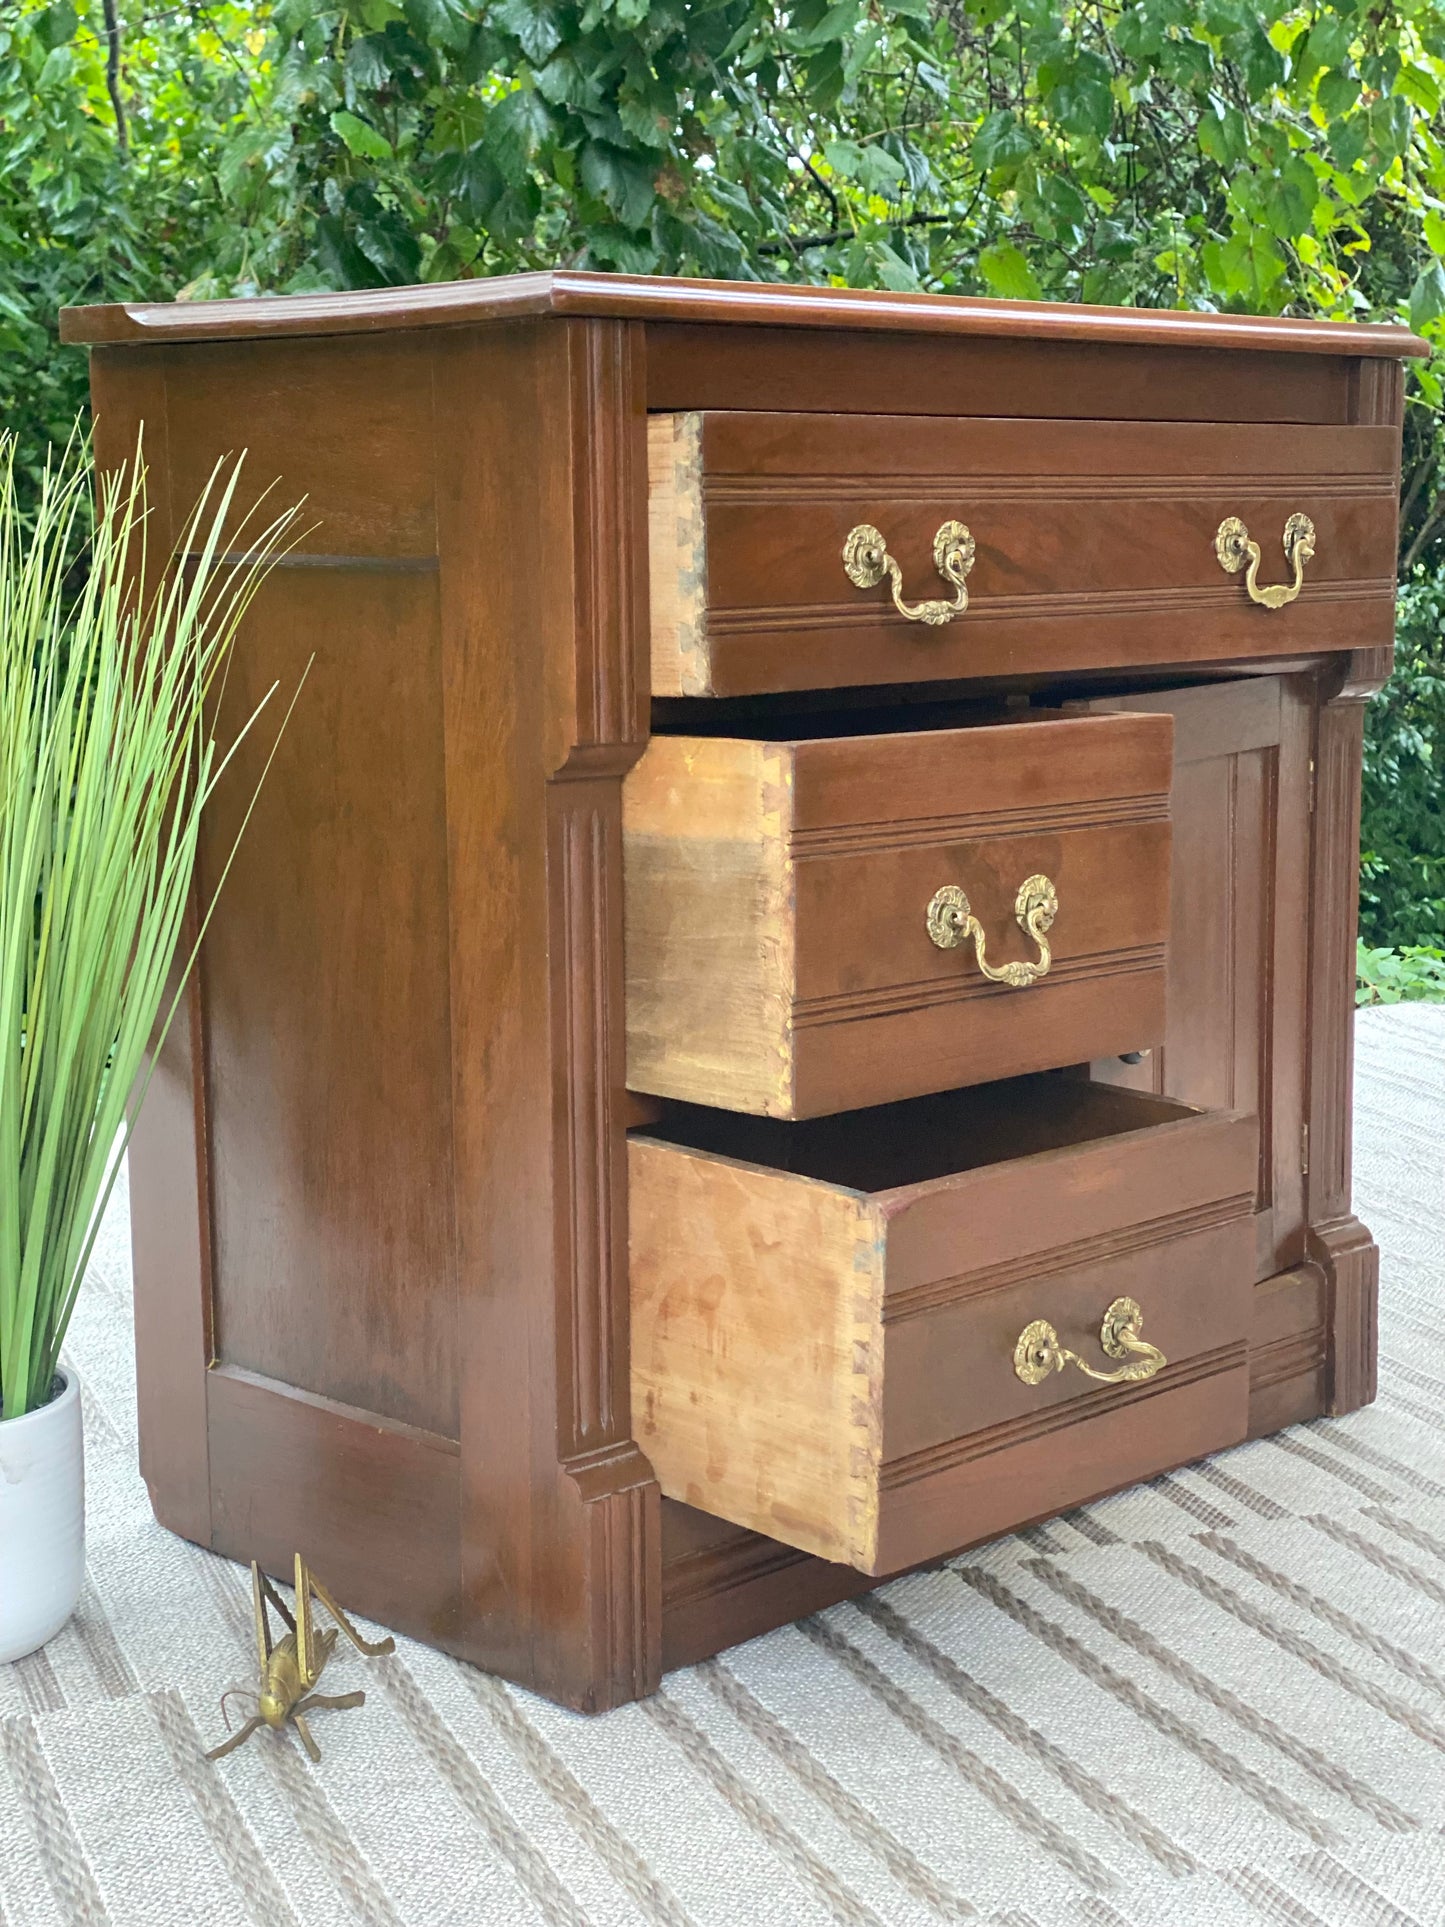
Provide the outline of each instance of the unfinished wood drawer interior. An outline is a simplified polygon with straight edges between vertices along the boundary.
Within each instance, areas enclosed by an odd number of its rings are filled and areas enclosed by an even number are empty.
[[[1392,637],[1398,431],[1388,426],[1081,421],[710,411],[653,416],[649,423],[652,680],[655,695],[716,695],[977,676],[1010,676],[1388,645]],[[1225,569],[1216,547],[1222,524],[1237,520],[1260,550],[1257,587],[1291,589],[1300,570],[1298,598],[1272,609],[1250,600],[1245,569]],[[862,543],[864,588],[845,571],[844,548],[860,527],[878,536],[871,569]],[[938,539],[951,523],[967,531],[962,547]],[[881,551],[897,564],[901,613]],[[1304,548],[1293,537],[1302,516],[1313,532]]]
[[[656,734],[625,784],[623,801],[628,1085],[641,1092],[782,1118],[815,1116],[1155,1046],[1164,1033],[1164,957],[1169,913],[1171,718],[1163,715],[1090,716],[909,729],[907,715],[892,732],[807,737],[785,720],[771,738]]]
[[[1240,1440],[1247,1424],[1256,1122],[1058,1073],[888,1107],[872,1115],[789,1125],[682,1107],[629,1142],[633,1414],[636,1433],[667,1496],[871,1575],[899,1570]],[[1100,1384],[1080,1367],[1138,1378]]]

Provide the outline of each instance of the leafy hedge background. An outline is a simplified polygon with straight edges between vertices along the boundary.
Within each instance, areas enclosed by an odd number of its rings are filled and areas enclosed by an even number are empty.
[[[566,263],[619,269],[1404,321],[1445,346],[1445,0],[1332,0],[1289,7],[1270,0],[805,0],[358,0],[199,5],[198,0],[0,0],[0,415],[34,465],[85,403],[84,357],[56,347],[55,312],[65,302],[374,286]],[[1361,933],[1375,951],[1445,951],[1445,836],[1439,768],[1445,749],[1445,449],[1440,356],[1409,372],[1397,673],[1369,714]]]

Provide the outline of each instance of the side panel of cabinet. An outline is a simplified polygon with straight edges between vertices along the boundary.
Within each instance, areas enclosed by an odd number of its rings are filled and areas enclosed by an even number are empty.
[[[207,1546],[285,1576],[299,1547],[349,1606],[587,1711],[638,1697],[655,1683],[661,1653],[657,1486],[630,1436],[622,1045],[621,780],[646,738],[645,426],[640,327],[620,322],[517,322],[477,331],[98,351],[93,369],[102,465],[125,461],[143,418],[160,533],[173,528],[219,454],[247,443],[246,488],[280,478],[279,500],[307,496],[308,535],[261,591],[239,645],[226,700],[242,717],[270,684],[305,685],[242,842],[131,1148],[142,1463],[161,1522]],[[201,845],[198,894],[213,893],[272,740],[263,724],[229,769]]]

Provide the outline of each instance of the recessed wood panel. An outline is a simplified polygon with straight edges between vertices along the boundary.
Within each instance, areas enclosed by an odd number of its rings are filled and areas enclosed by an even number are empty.
[[[1162,1047],[1140,1066],[1095,1063],[1094,1076],[1163,1093],[1195,1105],[1252,1110],[1261,1119],[1261,1155],[1257,1189],[1258,1275],[1262,1279],[1297,1263],[1303,1255],[1303,1176],[1310,1152],[1304,1136],[1304,1071],[1310,768],[1307,711],[1301,689],[1290,683],[1261,679],[1124,697],[1080,706],[1171,714],[1175,724],[1175,766],[1171,803],[1175,850],[1166,1030]]]
[[[280,719],[280,707],[311,666],[207,932],[200,974],[206,1018],[216,1354],[227,1363],[448,1437],[457,1437],[458,1365],[451,1202],[451,1068],[438,582],[433,573],[283,568],[258,597],[233,661],[227,704],[241,718],[275,680],[281,688],[217,792],[199,866],[203,893],[216,884]]]

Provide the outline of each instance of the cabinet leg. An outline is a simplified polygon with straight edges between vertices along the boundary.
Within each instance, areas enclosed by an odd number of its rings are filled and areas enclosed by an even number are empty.
[[[1356,1218],[1348,1215],[1327,1224],[1313,1227],[1310,1236],[1311,1254],[1324,1269],[1328,1283],[1326,1409],[1337,1416],[1373,1402],[1377,1386],[1378,1249],[1366,1227]]]

